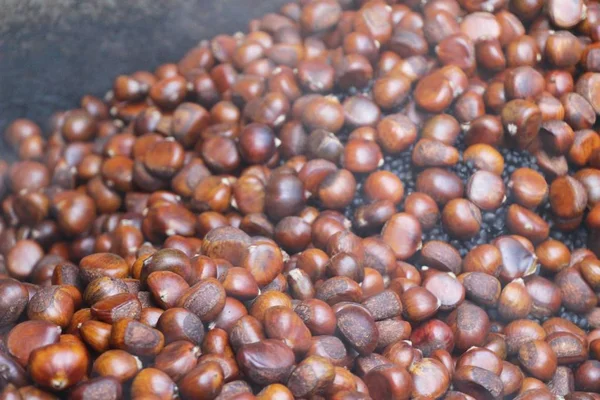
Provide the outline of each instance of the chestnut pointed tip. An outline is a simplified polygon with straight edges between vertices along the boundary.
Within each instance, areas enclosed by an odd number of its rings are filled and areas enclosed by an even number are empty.
[[[135,356],[134,355],[135,360],[138,370],[144,369],[143,368],[143,364],[139,357]]]
[[[198,346],[194,346],[192,349],[192,353],[195,358],[199,358],[202,354],[201,348]]]
[[[67,379],[63,377],[59,377],[52,379],[51,384],[51,385],[53,389],[58,391],[62,390],[66,387],[68,383],[68,379]]]

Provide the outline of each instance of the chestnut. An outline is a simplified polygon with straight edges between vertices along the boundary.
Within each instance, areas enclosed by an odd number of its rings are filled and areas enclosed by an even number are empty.
[[[222,389],[224,382],[224,375],[221,366],[215,361],[210,361],[197,366],[185,375],[178,383],[179,393],[183,399],[206,398],[215,398]]]
[[[553,375],[557,367],[557,357],[553,350],[547,342],[540,340],[534,340],[524,344],[519,348],[518,355],[518,360],[526,371],[536,378],[543,380],[549,380]]]
[[[83,399],[98,400],[104,398],[104,399],[117,400],[122,398],[122,387],[120,382],[114,377],[96,377],[83,382],[71,389],[70,396],[73,399]]]
[[[132,382],[131,389],[131,394],[133,398],[142,397],[152,395],[162,398],[173,398],[177,392],[175,382],[165,373],[155,368],[145,368],[136,375]]]
[[[287,379],[295,363],[295,359],[293,351],[286,345],[280,341],[272,339],[266,339],[259,342],[244,345],[238,352],[236,358],[239,366],[246,376],[254,382],[264,385],[281,382]]]
[[[275,306],[265,310],[264,320],[264,324],[266,336],[270,339],[277,339],[281,340],[297,354],[303,354],[308,350],[310,343],[311,333],[302,320],[294,311],[287,307],[281,306]]]
[[[369,395],[374,399],[380,400],[385,399],[409,399],[411,391],[413,387],[411,376],[405,368],[395,365],[380,365],[370,370],[366,375],[364,379],[369,391]]]
[[[302,397],[307,395],[319,393],[325,390],[329,385],[333,383],[335,376],[335,370],[333,364],[323,357],[317,356],[310,356],[305,359],[293,370],[288,379],[287,386],[294,396]]]
[[[446,392],[450,385],[450,376],[445,366],[439,361],[433,358],[423,358],[422,360],[414,362],[409,368],[413,383],[412,390],[412,397],[417,398],[435,398]]]
[[[111,332],[110,340],[112,347],[127,351],[132,354],[143,357],[154,356],[160,352],[164,346],[164,335],[159,331],[137,321],[127,318],[123,318],[113,324]]]

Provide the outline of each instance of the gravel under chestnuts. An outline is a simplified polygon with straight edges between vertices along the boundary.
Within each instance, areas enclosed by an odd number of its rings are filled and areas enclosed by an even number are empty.
[[[600,400],[600,138],[596,116],[600,114],[600,3],[592,0],[299,0],[249,23],[247,32],[202,41],[177,62],[117,77],[104,98],[85,95],[77,109],[56,113],[45,130],[29,119],[14,120],[4,131],[4,141],[14,154],[14,162],[0,161],[0,399],[147,400],[307,399],[344,400],[377,399],[536,399]]]

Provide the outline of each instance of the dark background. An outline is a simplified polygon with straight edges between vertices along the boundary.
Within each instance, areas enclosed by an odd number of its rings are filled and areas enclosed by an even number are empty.
[[[161,63],[177,61],[186,51],[203,39],[208,39],[220,33],[246,32],[248,20],[279,9],[287,0],[0,0],[0,133],[12,119],[21,117],[30,118],[45,126],[53,111],[77,107],[80,97],[87,93],[102,96],[111,88],[113,78],[120,73],[130,73],[141,69],[152,70]]]

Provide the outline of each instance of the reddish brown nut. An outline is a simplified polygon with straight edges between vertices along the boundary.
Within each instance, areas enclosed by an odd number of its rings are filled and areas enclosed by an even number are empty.
[[[39,290],[31,299],[27,307],[27,315],[30,320],[42,320],[50,322],[64,328],[68,326],[75,310],[75,304],[73,298],[68,291],[59,286],[50,286]]]
[[[250,272],[245,269],[238,267],[234,267],[228,269],[220,278],[227,295],[243,300],[250,300],[256,297],[259,292],[259,288],[256,282],[250,273]]]
[[[18,148],[19,146],[26,138],[34,136],[40,136],[42,133],[40,127],[32,121],[25,119],[16,119],[9,124],[4,132],[4,138],[9,144],[15,148]]]
[[[283,268],[283,256],[278,246],[271,242],[263,241],[248,246],[239,263],[240,267],[247,269],[254,278],[259,286],[265,285],[271,282],[276,276],[282,272]]]
[[[159,306],[165,309],[175,307],[179,299],[189,287],[186,281],[179,275],[170,271],[156,271],[148,275],[146,282],[149,291],[152,293],[154,299]]]
[[[413,216],[407,213],[394,214],[382,229],[382,238],[392,249],[398,259],[407,259],[416,253],[422,245],[421,228],[419,221]]]
[[[551,281],[540,276],[531,276],[526,278],[525,285],[526,283],[527,290],[532,300],[531,314],[535,316],[548,317],[554,314],[559,310],[562,300],[562,295],[560,289]]]
[[[461,355],[457,362],[456,369],[466,366],[472,366],[482,368],[499,375],[503,368],[503,363],[500,357],[490,350],[485,348],[472,348]]]
[[[588,195],[588,205],[592,210],[596,204],[600,201],[600,195],[597,189],[597,182],[600,177],[600,170],[593,168],[584,168],[575,173],[575,178],[579,180],[585,187]]]
[[[504,85],[507,99],[509,100],[518,99],[531,100],[537,97],[545,88],[545,81],[540,72],[529,66],[522,66],[516,68],[510,69],[505,73]],[[520,105],[524,106],[528,104],[521,102]],[[512,103],[510,101],[507,105]]]
[[[194,210],[201,211],[214,211],[222,213],[228,210],[230,206],[231,196],[231,184],[225,179],[218,176],[208,176],[200,181],[194,190],[192,204]]]
[[[11,356],[22,366],[26,367],[31,352],[38,348],[51,344],[58,343],[61,330],[59,326],[46,321],[40,321],[34,320],[22,322],[11,329],[5,340],[7,352]]]
[[[548,153],[553,155],[562,154],[567,154],[574,143],[575,137],[575,133],[569,125],[563,121],[551,120],[543,123],[539,136],[544,147]]]
[[[343,108],[336,99],[332,99],[328,97],[320,97],[308,103],[301,114],[301,118],[303,122],[310,131],[317,129],[323,129],[330,132],[336,133],[343,126],[344,120],[344,112]]]
[[[29,300],[28,292],[25,286],[16,280],[12,279],[2,279],[0,282],[0,308],[3,312],[3,314],[0,318],[0,326],[8,326],[16,322],[25,309]]]
[[[202,352],[206,355],[212,355],[223,356],[230,359],[233,355],[233,349],[231,348],[227,332],[224,330],[219,328],[215,328],[206,332],[205,338],[202,342],[201,348]]]
[[[504,287],[500,296],[498,306],[498,310],[501,316],[508,320],[524,318],[528,315],[531,310],[532,304],[532,299],[528,292],[522,279],[517,279]]]
[[[416,183],[417,191],[427,194],[433,198],[438,204],[443,206],[452,200],[463,196],[464,186],[461,180],[453,172],[438,168],[428,168],[418,175]]]
[[[370,312],[375,320],[377,321],[395,317],[401,315],[402,311],[402,304],[399,296],[393,290],[386,290],[367,299],[362,303]]]
[[[91,308],[92,317],[93,316],[100,321],[112,324],[120,319],[127,318],[139,319],[141,314],[142,308],[141,302],[136,295],[129,293],[122,293],[109,296],[102,299],[93,304]]]
[[[489,70],[496,71],[503,70],[506,66],[506,59],[502,50],[500,41],[496,39],[481,40],[476,44],[475,48],[477,60],[480,65]]]
[[[456,388],[464,393],[476,398],[497,398],[502,397],[503,391],[503,384],[500,378],[494,373],[482,368],[474,366],[465,366],[456,370],[453,378],[453,382]]]
[[[554,213],[558,218],[569,219],[574,218],[582,214],[587,204],[588,197],[584,186],[574,178],[568,176],[564,177],[561,177],[555,180],[550,187],[550,202]]]
[[[587,360],[586,362],[582,363],[574,373],[575,379],[575,383],[576,387],[582,390],[586,390],[592,392],[597,393],[600,388],[598,383],[596,377],[600,368],[600,361],[594,360]]]
[[[379,334],[373,318],[367,309],[359,305],[347,303],[340,305],[336,311],[337,323],[337,332],[358,352],[363,355],[371,354],[376,347]],[[353,328],[359,326],[363,327],[360,331]]]
[[[404,75],[399,74],[392,76],[385,76],[378,79],[374,82],[373,93],[374,101],[381,107],[385,109],[391,109],[402,104],[408,96],[410,89],[410,80]]]
[[[350,171],[356,173],[365,173],[373,171],[383,164],[383,157],[379,146],[373,141],[362,139],[355,139],[348,141],[344,149],[343,160],[343,166]]]
[[[267,386],[256,395],[256,399],[261,400],[268,400],[274,398],[280,398],[283,400],[292,400],[294,397],[290,390],[285,386],[281,384],[271,384]]]
[[[482,272],[468,272],[459,276],[458,278],[465,288],[466,297],[478,304],[495,306],[500,298],[501,290],[501,283],[497,278]]]
[[[374,399],[387,399],[404,400],[409,399],[413,385],[411,377],[406,368],[395,365],[380,365],[370,370],[364,378],[366,384],[369,390],[369,395]]]
[[[195,344],[200,344],[204,336],[204,328],[201,321],[196,315],[189,311],[182,308],[173,308],[163,312],[157,322],[156,327],[164,334],[166,343],[170,343],[179,340],[187,340]]]
[[[600,109],[600,104],[598,100],[596,88],[598,84],[598,80],[600,76],[600,74],[592,72],[587,72],[581,76],[578,80],[576,84],[576,89],[577,93],[584,97],[589,103],[597,113]]]
[[[466,143],[470,146],[477,144],[487,144],[493,146],[501,145],[504,141],[504,130],[501,119],[499,117],[491,115],[484,115],[471,122],[466,133]]]
[[[588,357],[588,351],[582,339],[576,335],[568,332],[556,332],[549,335],[546,339],[546,341],[556,355],[558,364],[560,365],[564,365],[582,362]]]
[[[298,305],[294,307],[294,311],[302,320],[309,329],[313,335],[317,336],[322,335],[332,335],[335,330],[335,314],[328,304],[318,299],[310,299],[302,302]]]
[[[529,168],[519,168],[512,173],[508,186],[512,191],[512,195],[518,203],[527,208],[535,208],[547,197],[549,189],[548,185],[543,175]]]
[[[155,356],[161,351],[164,346],[164,335],[159,331],[139,322],[129,318],[124,318],[114,323],[111,333],[111,345],[118,349],[124,350],[135,355],[144,357]]]
[[[424,265],[442,271],[451,272],[455,274],[461,273],[462,261],[460,254],[454,247],[447,243],[440,241],[430,241],[425,244],[421,250],[421,258]]]
[[[395,317],[389,319],[375,322],[379,335],[376,349],[380,351],[386,348],[390,345],[396,342],[409,339],[411,334],[411,326],[409,322],[405,321],[400,317]]]
[[[453,199],[446,204],[442,212],[442,221],[445,229],[453,236],[464,239],[475,236],[480,230],[482,221],[482,217],[480,209],[470,201],[465,199]]]
[[[177,388],[175,382],[165,373],[155,368],[146,368],[139,372],[132,382],[131,393],[133,398],[148,396],[154,396],[162,398],[173,398],[177,392]]]
[[[186,280],[189,280],[191,267],[189,258],[180,250],[167,248],[156,251],[143,259],[139,279],[144,282],[151,273],[158,271],[170,271],[176,273]]]
[[[110,335],[112,327],[111,325],[103,322],[92,320],[84,322],[79,328],[79,333],[83,341],[93,350],[99,353],[107,351],[110,347]]]
[[[544,341],[540,340],[535,340],[524,344],[519,348],[518,357],[519,361],[525,370],[533,376],[542,380],[549,380],[553,375],[557,366],[557,357],[550,345]]]
[[[415,348],[421,351],[425,357],[431,357],[435,354],[437,350],[452,351],[454,347],[454,340],[452,330],[443,322],[436,319],[431,319],[416,328],[410,335],[410,340]],[[388,351],[395,347],[390,346],[385,350]]]
[[[404,195],[404,185],[398,177],[389,171],[377,171],[369,175],[365,181],[363,190],[368,198],[374,201],[379,200],[389,200],[396,204],[398,204],[402,199]]]
[[[142,367],[142,363],[138,358],[123,350],[109,350],[109,351],[102,353],[94,362],[92,366],[92,374],[98,376],[108,377],[108,376],[116,378],[122,383],[126,382],[135,376]]]
[[[154,363],[154,367],[164,372],[171,377],[174,381],[178,381],[186,374],[194,368],[197,364],[197,360],[201,353],[200,348],[187,341],[177,341],[165,346],[161,352],[156,357]]]
[[[380,200],[369,204],[358,207],[355,211],[354,216],[355,229],[359,232],[364,233],[374,233],[380,231],[381,227],[387,222],[392,215],[396,213],[395,204],[388,200]]]
[[[537,214],[519,205],[514,204],[509,207],[507,215],[507,226],[512,233],[526,237],[535,243],[541,242],[548,237],[550,228],[547,222]]]
[[[199,365],[190,371],[179,381],[178,386],[180,394],[183,399],[191,399],[198,398],[200,399],[215,398],[222,389],[224,382],[224,372],[218,362],[214,361],[210,361]]]
[[[323,336],[316,336],[311,339],[311,345],[307,353],[307,356],[317,355],[327,359],[335,366],[347,366],[351,360],[345,345],[342,340],[335,336],[321,335]]]
[[[429,112],[439,113],[445,110],[451,103],[454,97],[453,90],[449,80],[441,74],[437,73],[430,75],[419,81],[415,89],[414,95],[417,104],[425,110]]]
[[[250,315],[245,315],[235,323],[230,332],[230,341],[233,348],[237,349],[246,344],[258,342],[265,339],[262,323]]]
[[[42,347],[32,352],[29,358],[28,366],[30,374],[34,382],[43,387],[59,391],[73,386],[81,381],[86,374],[90,360],[88,352],[84,345],[80,342],[74,342],[72,343],[57,343]]]
[[[122,387],[120,382],[114,377],[98,377],[82,382],[71,390],[70,395],[73,399],[82,399],[99,400],[100,398],[104,398],[114,400],[122,398]]]
[[[302,397],[323,392],[330,385],[333,383],[335,376],[335,370],[333,365],[325,358],[318,356],[309,356],[298,365],[290,375],[287,381],[287,386],[294,395],[298,397]]]
[[[282,382],[287,379],[295,363],[295,359],[293,351],[281,341],[271,339],[267,339],[262,341],[245,345],[239,350],[236,357],[238,364],[245,375],[255,383],[264,385],[272,383]]]
[[[431,230],[439,220],[440,212],[436,202],[427,194],[415,192],[410,194],[406,199],[405,204],[405,211],[418,219],[421,225],[424,230]]]
[[[575,268],[567,268],[559,272],[555,278],[555,282],[561,291],[563,300],[563,305],[567,308],[575,312],[584,313],[589,311],[597,305],[598,300],[591,288],[583,278],[580,272]]]
[[[442,142],[448,145],[454,145],[460,132],[460,124],[453,116],[446,114],[440,114],[431,117],[424,125],[421,134],[423,138],[435,140]]]
[[[585,281],[588,283],[593,290],[597,290],[600,286],[600,261],[590,258],[583,260],[576,265]]]
[[[409,289],[401,295],[404,313],[409,320],[417,322],[422,321],[434,315],[441,305],[441,301],[425,288],[417,286]]]
[[[264,318],[265,332],[268,338],[281,340],[297,354],[303,354],[309,349],[311,334],[300,317],[289,308],[282,306],[275,306],[266,310]]]
[[[521,148],[525,148],[537,137],[542,121],[541,113],[537,105],[528,100],[516,99],[507,103],[502,110],[502,122],[508,135],[507,139],[511,141]]]
[[[594,109],[587,99],[575,92],[569,92],[562,95],[560,99],[565,110],[565,121],[574,129],[578,130],[591,128],[594,124],[596,120],[596,114]]]
[[[465,290],[461,282],[457,280],[456,276],[452,273],[444,273],[440,274],[436,273],[430,273],[430,275],[426,276],[423,282],[424,287],[434,294],[441,301],[441,309],[445,310],[449,310],[453,309],[462,303],[465,297]],[[425,274],[430,270],[424,269]]]
[[[452,312],[447,319],[447,324],[452,330],[455,336],[455,345],[457,349],[465,350],[473,346],[478,346],[482,345],[489,330],[489,318],[486,312],[480,308],[472,304],[465,302]]]
[[[535,252],[538,258],[538,260],[541,266],[551,272],[557,272],[569,266],[571,255],[569,248],[557,240],[549,239],[542,243],[537,247]]]
[[[557,26],[564,29],[571,28],[584,18],[585,12],[585,4],[581,1],[577,1],[570,3],[566,3],[560,0],[552,0],[548,2],[547,9],[548,14],[553,23]]]
[[[349,171],[345,169],[340,169],[335,172],[327,176],[320,184],[318,190],[318,196],[324,207],[328,209],[341,209],[347,206],[351,203],[353,197],[352,194],[356,189],[356,181],[353,174]]]
[[[453,147],[437,141],[429,139],[420,139],[415,145],[412,155],[412,160],[415,165],[421,167],[447,167],[455,165],[458,162],[459,156],[458,150]]]
[[[424,358],[421,360],[413,363],[409,368],[413,383],[412,392],[412,398],[435,398],[446,392],[450,384],[450,376],[445,366],[439,361],[433,358]]]
[[[129,267],[124,259],[116,254],[108,253],[97,253],[85,257],[81,260],[79,265],[82,279],[86,282],[90,282],[95,279],[103,276],[107,276],[115,278],[126,278],[129,273]]]
[[[239,378],[240,376],[239,368],[234,359],[233,356],[229,356],[218,354],[208,354],[201,357],[198,362],[198,366],[207,363],[213,362],[217,362],[223,371],[224,377],[225,382],[233,381]]]
[[[345,276],[335,276],[322,283],[317,289],[315,295],[317,299],[324,301],[331,305],[334,305],[338,303],[348,301],[357,302],[361,300],[363,295],[360,285],[354,280]]]
[[[490,275],[497,276],[499,275],[500,269],[502,262],[502,253],[495,246],[488,244],[483,244],[470,250],[465,257],[463,261],[463,270],[466,272],[482,272]]]
[[[515,279],[533,274],[536,267],[536,258],[531,244],[522,242],[514,237],[503,236],[495,239],[493,243],[499,250],[502,256],[502,265],[500,269],[500,279],[505,282],[509,282]]]
[[[300,19],[303,28],[310,32],[318,32],[326,30],[336,25],[341,16],[342,10],[340,6],[337,2],[329,1],[321,1],[304,7]]]
[[[544,340],[546,337],[546,332],[537,322],[522,319],[513,321],[506,325],[504,332],[506,339],[507,350],[509,355],[513,355],[517,353],[522,345],[533,340]]]
[[[376,140],[384,151],[394,154],[399,153],[405,150],[417,140],[417,127],[407,116],[400,114],[393,114],[384,118],[378,123],[376,128],[377,132],[376,136]]]
[[[225,304],[226,292],[222,285],[217,279],[211,278],[207,278],[190,287],[180,296],[177,302],[177,306],[187,309],[195,314],[203,321],[213,321],[222,310]]]

